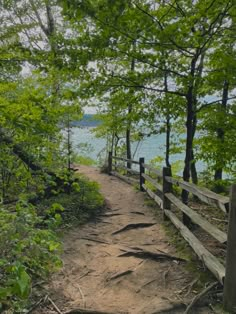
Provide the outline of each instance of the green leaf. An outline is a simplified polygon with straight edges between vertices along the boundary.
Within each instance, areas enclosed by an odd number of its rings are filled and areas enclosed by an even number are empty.
[[[15,283],[14,290],[15,293],[19,296],[23,298],[27,298],[28,294],[29,295],[31,284],[31,279],[29,275],[27,273],[23,267],[19,267],[18,272],[18,277]]]

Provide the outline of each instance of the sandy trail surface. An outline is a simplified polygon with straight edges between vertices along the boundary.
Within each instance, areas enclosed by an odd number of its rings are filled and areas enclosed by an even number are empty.
[[[112,176],[100,173],[98,168],[83,166],[78,170],[92,180],[97,181],[101,187],[101,192],[105,197],[107,208],[97,219],[81,227],[75,228],[67,232],[64,237],[64,253],[63,258],[64,266],[61,272],[53,277],[49,285],[50,295],[62,313],[78,308],[95,309],[99,311],[115,313],[149,314],[160,313],[184,313],[184,307],[181,290],[193,280],[192,275],[187,272],[185,262],[164,258],[153,260],[149,258],[129,256],[129,254],[122,255],[128,251],[133,252],[142,249],[161,254],[165,253],[172,256],[178,256],[174,247],[170,244],[161,224],[155,216],[152,209],[145,204],[145,194],[136,190],[131,186]],[[40,313],[57,313],[50,303],[42,309]],[[139,228],[126,230],[113,234],[117,231],[130,224],[138,224]],[[200,313],[212,313],[205,310]]]

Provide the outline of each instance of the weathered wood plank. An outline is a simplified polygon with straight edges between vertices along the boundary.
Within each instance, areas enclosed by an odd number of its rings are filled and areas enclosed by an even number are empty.
[[[162,171],[154,168],[147,164],[143,164],[143,167],[147,169],[151,172],[155,174],[159,177],[162,178]]]
[[[163,203],[162,199],[149,189],[147,187],[144,183],[143,186],[142,184],[143,188],[148,194],[160,207],[160,208],[164,207],[163,206],[162,207]]]
[[[228,212],[229,202],[229,197],[223,196],[215,193],[205,188],[201,187],[189,182],[187,182],[180,180],[167,176],[166,178],[165,176],[166,180],[167,181],[174,184],[195,195],[201,200],[207,204],[215,206],[219,208],[225,212]]]
[[[122,175],[115,171],[112,171],[111,174],[126,182],[130,184],[138,184],[139,182],[139,180],[137,179],[132,178]]]
[[[171,193],[166,193],[165,196],[176,206],[190,218],[194,223],[198,225],[204,230],[221,243],[225,243],[227,240],[227,234],[223,232],[209,222],[193,210],[186,205],[181,202],[181,200],[180,200]]]
[[[119,160],[127,162],[130,162],[134,164],[139,164],[139,161],[137,161],[133,160],[120,157],[112,156],[112,159]]]
[[[221,284],[223,284],[223,282],[225,275],[225,268],[214,255],[211,254],[202,244],[185,225],[178,219],[174,213],[169,210],[164,210],[165,215],[170,219],[175,226],[180,232],[183,237],[189,244],[193,249],[199,258],[203,261],[207,268],[208,268]]]
[[[162,187],[161,184],[160,184],[155,180],[149,176],[145,174],[142,174],[143,177],[148,181],[155,187],[160,191],[162,191]]]

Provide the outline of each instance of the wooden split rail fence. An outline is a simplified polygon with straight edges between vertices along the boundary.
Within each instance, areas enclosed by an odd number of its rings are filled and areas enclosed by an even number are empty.
[[[113,175],[131,184],[138,184],[141,191],[146,192],[158,205],[162,211],[164,219],[169,219],[196,253],[199,258],[224,287],[224,307],[227,311],[235,313],[236,305],[236,185],[231,186],[231,193],[230,197],[223,196],[189,182],[178,179],[172,177],[170,168],[165,167],[161,170],[155,168],[145,163],[145,159],[141,158],[137,161],[114,156],[109,152],[108,167],[109,174]],[[228,234],[222,231],[208,221],[198,213],[185,204],[177,197],[173,194],[173,186],[177,186],[195,196],[203,202],[207,204],[218,208],[224,212],[228,217]],[[227,248],[226,261],[221,261],[208,250],[205,247],[195,235],[190,231],[189,226],[190,222],[196,224],[221,244],[227,244]],[[172,205],[181,211],[183,216],[182,220],[172,211]],[[136,170],[132,169],[131,165],[135,166]],[[126,175],[122,174],[124,171]]]

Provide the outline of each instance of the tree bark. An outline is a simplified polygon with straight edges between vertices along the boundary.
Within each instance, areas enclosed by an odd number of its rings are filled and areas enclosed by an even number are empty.
[[[195,132],[196,126],[196,98],[194,92],[194,85],[196,68],[196,64],[199,56],[197,51],[191,62],[190,80],[187,94],[186,98],[187,102],[187,108],[186,131],[186,141],[185,160],[185,164],[183,174],[183,180],[189,183],[191,172],[191,168],[193,160],[193,140]],[[184,204],[188,204],[188,197],[189,193],[183,189],[181,197]],[[183,222],[186,226],[190,227],[191,219],[187,215],[183,213]]]
[[[169,109],[167,106],[166,121],[166,146],[165,159],[166,167],[171,168],[171,165],[169,160],[170,154],[170,139],[171,131],[170,114]],[[165,71],[164,76],[164,84],[165,90],[168,90],[168,81],[167,70],[165,60],[164,62],[164,67]]]
[[[129,126],[126,131],[126,153],[127,159],[132,159],[131,146],[131,141],[130,137],[131,133],[130,128]],[[130,169],[131,169],[131,163],[129,162],[127,162],[127,168]]]
[[[192,150],[191,155],[192,153],[191,162],[191,166],[190,166],[192,182],[195,184],[198,184],[198,176],[197,172],[195,159],[194,156],[194,151],[192,147]],[[195,112],[193,119],[193,129],[192,140],[194,140],[194,137],[196,132],[197,122],[197,117]],[[194,106],[196,109],[196,102],[197,102],[195,98],[194,99]]]
[[[193,159],[193,140],[196,127],[196,98],[194,94],[194,85],[196,68],[196,64],[199,56],[199,52],[197,50],[191,62],[190,79],[189,85],[186,98],[187,102],[186,106],[187,108],[186,131],[186,139],[185,160],[185,164],[183,174],[183,180],[189,182],[190,178],[191,166]],[[188,204],[188,192],[184,190],[182,192],[182,200],[184,204]]]
[[[166,146],[165,159],[166,167],[171,168],[171,165],[169,160],[170,154],[170,140],[171,130],[170,117],[168,112],[166,120]]]
[[[126,138],[126,153],[127,159],[132,159],[131,144],[131,125],[132,121],[131,116],[133,107],[131,103],[128,106],[128,116],[127,121]],[[135,70],[135,60],[136,59],[132,58],[131,63],[131,72],[134,72]],[[130,169],[131,169],[132,165],[130,162],[127,162],[127,168]],[[136,41],[134,40],[133,45],[134,50],[136,46]]]
[[[198,184],[198,175],[196,167],[196,163],[194,159],[194,152],[192,148],[192,155],[191,159],[192,157],[191,166],[191,175],[192,181],[194,184]]]
[[[221,106],[220,111],[221,111],[225,112],[227,107],[227,103],[229,88],[229,83],[226,79],[224,82],[222,98]],[[223,170],[223,166],[219,167],[216,162],[216,164],[214,176],[214,180],[222,180]],[[216,129],[217,136],[217,138],[221,144],[222,143],[224,142],[225,133],[224,128],[220,127]]]
[[[190,90],[188,94],[187,101],[187,110],[186,131],[186,140],[185,159],[184,163],[185,162],[183,174],[183,180],[189,182],[190,176],[190,170],[192,159],[193,139],[193,114],[194,116],[193,108],[192,91]],[[184,190],[182,192],[182,200],[184,204],[188,204],[188,192]]]

